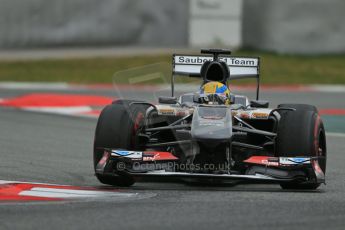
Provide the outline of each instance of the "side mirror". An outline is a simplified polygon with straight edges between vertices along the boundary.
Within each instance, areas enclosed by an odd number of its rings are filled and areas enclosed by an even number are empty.
[[[159,97],[159,103],[164,104],[177,104],[177,99],[176,97],[172,97],[163,96]]]

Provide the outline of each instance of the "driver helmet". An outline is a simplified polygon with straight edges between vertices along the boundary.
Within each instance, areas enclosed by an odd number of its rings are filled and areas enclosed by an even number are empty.
[[[227,86],[219,82],[213,81],[211,81],[201,86],[200,91],[200,97],[202,98],[202,102],[208,104],[222,104],[229,105],[230,103],[230,91]]]

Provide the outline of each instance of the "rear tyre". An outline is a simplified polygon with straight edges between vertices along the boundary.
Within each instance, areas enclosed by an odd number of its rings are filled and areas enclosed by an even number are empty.
[[[104,152],[103,148],[113,148],[131,150],[140,150],[140,145],[138,137],[137,139],[137,134],[143,124],[146,110],[149,105],[135,104],[128,106],[132,102],[126,101],[127,102],[113,104],[106,106],[102,111],[99,117],[95,132],[93,162],[94,160],[94,169],[102,157]],[[114,171],[114,176],[105,175],[96,173],[96,176],[101,183],[116,186],[129,186],[135,183],[134,178],[122,171]]]
[[[316,108],[314,106],[301,104],[282,104],[277,107],[293,108],[297,111],[280,111],[281,118],[280,119],[277,132],[278,133],[276,151],[277,149],[278,156],[286,157],[311,156],[323,156],[324,158],[319,160],[319,164],[323,172],[326,173],[326,157],[327,153],[326,148],[326,139],[324,126]],[[284,189],[311,189],[309,190],[317,189],[320,185],[320,183],[282,183],[281,186]]]

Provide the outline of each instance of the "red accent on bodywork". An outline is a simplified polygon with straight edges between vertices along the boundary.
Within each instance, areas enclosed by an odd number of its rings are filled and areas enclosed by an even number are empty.
[[[104,153],[102,157],[98,163],[97,165],[97,169],[99,167],[104,168],[111,154],[109,153],[111,152],[105,151],[104,152]]]
[[[313,160],[312,163],[313,168],[316,173],[323,173],[323,172],[320,166],[319,165],[317,160]]]
[[[177,160],[179,159],[172,154],[173,153],[167,152],[159,152],[145,151],[143,154],[143,161],[156,161],[173,160]]]
[[[275,157],[267,156],[253,156],[244,161],[243,162],[252,164],[256,164],[268,166],[279,166],[279,159]]]
[[[325,175],[320,166],[317,160],[313,160],[312,162],[312,166],[314,170],[315,174],[317,178],[317,179],[321,180],[325,180]]]

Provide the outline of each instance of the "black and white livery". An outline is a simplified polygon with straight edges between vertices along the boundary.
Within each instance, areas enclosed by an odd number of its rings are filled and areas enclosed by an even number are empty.
[[[282,104],[275,108],[269,108],[269,102],[259,100],[259,70],[260,60],[256,57],[233,57],[230,51],[221,49],[203,49],[200,55],[173,55],[172,96],[159,97],[159,103],[153,104],[148,102],[128,100],[118,100],[105,107],[99,117],[95,133],[94,146],[94,167],[96,176],[101,183],[117,186],[130,186],[136,181],[161,180],[168,181],[172,180],[193,181],[211,183],[278,183],[284,189],[315,189],[325,182],[326,162],[327,155],[325,129],[315,106],[303,104]],[[238,78],[257,78],[257,95],[255,100],[250,100],[245,96],[232,94],[226,89],[230,81]],[[174,80],[177,75],[201,78],[202,92],[192,92],[175,97]],[[226,90],[219,94],[219,85],[224,85]],[[216,91],[213,95],[209,89]]]

